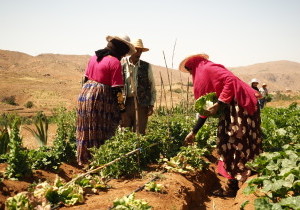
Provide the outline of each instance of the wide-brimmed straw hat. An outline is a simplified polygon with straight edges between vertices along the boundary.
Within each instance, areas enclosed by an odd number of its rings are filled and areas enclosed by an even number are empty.
[[[186,62],[190,59],[193,58],[197,57],[201,57],[207,59],[209,59],[209,56],[206,54],[196,54],[186,57],[184,60],[183,59],[179,65],[179,70],[183,72],[189,73],[189,72],[185,67]]]
[[[137,48],[142,49],[142,53],[143,52],[149,51],[149,49],[144,47],[143,43],[141,39],[138,39],[132,42],[132,43],[136,49]]]
[[[109,42],[114,39],[121,41],[126,44],[129,48],[129,53],[128,51],[127,55],[131,55],[135,53],[136,51],[135,47],[134,46],[130,41],[130,40],[129,36],[125,35],[121,36],[110,36],[110,35],[106,37],[106,40]]]

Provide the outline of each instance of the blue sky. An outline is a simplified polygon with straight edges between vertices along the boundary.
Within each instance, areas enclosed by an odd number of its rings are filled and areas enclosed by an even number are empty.
[[[110,35],[129,35],[131,39],[141,38],[150,51],[143,54],[141,58],[155,65],[165,66],[163,51],[166,57],[168,67],[177,68],[182,58],[195,53],[207,53],[212,61],[231,67],[244,66],[259,63],[280,60],[287,60],[300,62],[300,0],[162,0],[128,0],[124,1],[94,0],[0,0],[0,49],[18,51],[33,55],[44,53],[70,54],[81,55],[86,54],[93,55],[94,51],[106,46],[105,36]],[[173,60],[172,58],[175,41],[177,39]]]

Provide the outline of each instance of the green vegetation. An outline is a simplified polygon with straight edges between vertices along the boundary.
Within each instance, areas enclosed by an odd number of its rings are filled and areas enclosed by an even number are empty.
[[[28,157],[28,151],[22,147],[22,141],[19,135],[19,130],[20,122],[17,118],[13,121],[12,125],[10,137],[10,141],[8,145],[9,149],[8,157],[7,161],[8,165],[5,172],[5,176],[12,179],[18,179],[26,175],[31,175],[32,171],[30,165],[30,163]]]
[[[16,106],[17,105],[18,105],[16,102],[15,96],[9,96],[7,97],[3,97],[1,101],[3,102],[1,103],[3,103]]]
[[[34,123],[36,130],[29,128],[31,127],[26,126],[23,128],[29,131],[35,138],[41,146],[43,146],[47,145],[48,135],[48,129],[49,123],[47,117],[41,112],[39,112],[35,118],[34,121]]]
[[[207,166],[208,166],[208,163],[204,161],[202,157],[206,154],[207,154],[208,151],[205,147],[204,149],[200,148],[196,145],[192,145],[194,146],[181,147],[180,152],[174,157],[173,157],[169,160],[165,158],[161,161],[165,162],[164,166],[168,171],[181,173],[184,174],[191,172],[201,171],[201,170]]]
[[[147,191],[158,192],[162,192],[160,193],[164,192],[164,186],[161,184],[157,184],[156,182],[152,181],[153,182],[148,182],[150,183],[145,184],[145,190]]]
[[[282,151],[278,152],[266,152],[262,154],[251,163],[248,164],[252,169],[258,172],[259,176],[248,181],[248,187],[243,191],[247,194],[253,193],[258,194],[258,198],[256,199],[254,204],[256,209],[295,209],[299,208],[300,204],[300,144],[291,145],[287,144],[288,145],[283,146]]]
[[[264,151],[278,151],[282,150],[282,146],[289,143],[295,143],[299,142],[300,136],[300,109],[295,102],[287,108],[273,108],[267,107],[263,109],[261,115],[262,123],[263,139],[263,143]]]
[[[193,107],[186,111],[183,107],[175,107],[171,109],[159,109],[150,119],[146,136],[141,136],[128,130],[118,131],[114,137],[108,140],[98,149],[92,149],[93,158],[90,167],[96,168],[139,148],[139,152],[124,158],[105,168],[96,176],[88,175],[71,184],[66,184],[58,181],[53,185],[46,183],[41,183],[35,186],[32,192],[19,194],[7,200],[6,205],[15,208],[22,206],[28,209],[33,208],[35,204],[39,202],[39,195],[44,196],[48,201],[47,205],[54,205],[60,203],[67,205],[83,202],[84,189],[88,188],[95,192],[99,190],[108,188],[103,177],[127,177],[138,176],[143,168],[152,163],[159,163],[162,159],[166,170],[182,173],[196,172],[204,169],[207,165],[202,157],[206,155],[214,149],[216,144],[217,119],[209,118],[205,124],[197,134],[194,146],[183,147],[183,140],[190,131],[195,122]],[[263,147],[265,152],[248,165],[259,174],[257,178],[250,180],[246,193],[253,193],[258,196],[254,204],[257,209],[295,209],[299,206],[300,180],[300,148],[299,144],[300,134],[300,110],[296,103],[287,108],[273,108],[267,107],[262,110]],[[34,150],[28,150],[22,147],[22,140],[19,134],[19,128],[22,123],[27,123],[29,121],[13,115],[1,115],[0,120],[0,144],[2,153],[0,160],[7,162],[6,178],[15,178],[20,179],[27,174],[36,169],[57,170],[62,162],[70,163],[76,159],[75,119],[76,121],[75,111],[68,111],[63,108],[54,110],[52,117],[47,117],[47,122],[57,124],[58,128],[54,142],[52,147],[46,145]],[[114,202],[114,208],[135,209],[133,208],[146,209],[151,208],[146,202],[134,199],[134,194]],[[154,182],[148,185],[149,190],[160,191],[160,186]],[[243,208],[250,202],[244,201]],[[44,134],[48,133],[44,128]],[[35,201],[29,200],[33,197]]]
[[[27,101],[24,106],[27,108],[32,108],[34,105],[32,101]]]
[[[135,194],[133,193],[128,196],[125,196],[121,198],[116,200],[113,203],[113,207],[110,209],[121,209],[126,210],[124,209],[133,210],[137,209],[142,210],[147,210],[152,208],[150,207],[146,201],[142,200],[135,199]]]

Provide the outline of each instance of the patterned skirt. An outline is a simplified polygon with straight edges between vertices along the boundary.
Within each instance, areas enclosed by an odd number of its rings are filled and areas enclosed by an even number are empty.
[[[114,135],[120,120],[120,114],[118,106],[117,98],[113,91],[111,87],[94,81],[88,80],[84,85],[80,94],[78,98],[77,109],[76,135],[77,151],[77,160],[79,164],[88,163],[88,161],[91,157],[88,149],[93,147],[97,147],[97,148]]]
[[[234,100],[230,105],[224,109],[224,115],[220,119],[218,128],[217,139],[217,146],[218,152],[220,156],[220,161],[222,161],[225,169],[229,176],[243,182],[251,175],[251,170],[245,166],[247,162],[254,159],[258,155],[262,152],[262,145],[261,132],[260,123],[261,125],[260,116],[260,110],[256,111],[253,115],[249,115],[245,109],[237,104]]]

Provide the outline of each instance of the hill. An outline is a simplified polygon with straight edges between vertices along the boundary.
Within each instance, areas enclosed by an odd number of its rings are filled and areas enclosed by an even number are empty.
[[[282,60],[283,61],[276,61],[264,63],[261,63],[243,67],[229,68],[234,74],[238,76],[245,81],[249,83],[252,78],[256,78],[262,83],[267,83],[270,90],[275,91],[283,91],[287,90],[298,91],[300,90],[300,63]]]
[[[5,97],[15,97],[16,103],[20,106],[14,106],[2,103],[0,103],[0,113],[9,111],[20,110],[17,112],[29,113],[33,113],[37,110],[49,111],[59,106],[64,106],[68,108],[74,108],[76,105],[77,96],[80,92],[82,76],[90,55],[70,55],[48,54],[43,54],[36,56],[32,56],[24,53],[4,50],[0,50],[0,74],[1,78],[0,89],[0,101]],[[234,73],[246,82],[250,81],[254,77],[258,79],[262,82],[266,82],[271,91],[284,91],[288,89],[295,91],[300,89],[300,63],[285,61],[273,61],[275,62],[262,63],[249,66],[233,68],[228,68]],[[192,88],[187,86],[188,82],[191,82],[191,76],[174,69],[170,69],[152,64],[157,90],[157,102],[160,104],[170,103],[170,91],[169,80],[172,84],[173,96],[174,103],[192,97]],[[29,101],[33,101],[34,109],[25,109],[24,104]],[[163,94],[167,94],[167,100],[163,101]],[[189,96],[184,96],[188,90],[190,91]],[[166,90],[161,92],[162,87]],[[163,81],[164,86],[162,86],[161,80]]]

